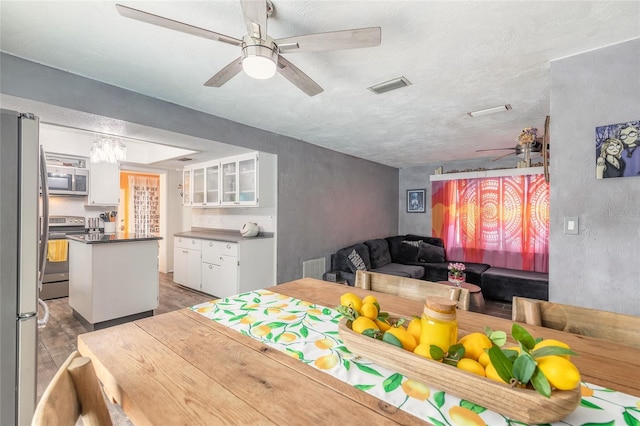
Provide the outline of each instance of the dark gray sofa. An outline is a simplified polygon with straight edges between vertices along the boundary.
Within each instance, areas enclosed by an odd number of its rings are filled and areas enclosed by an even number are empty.
[[[350,286],[354,285],[356,269],[361,269],[393,275],[422,279],[435,282],[447,280],[449,263],[459,261],[447,260],[442,239],[408,234],[378,239],[369,240],[338,250],[332,257],[332,270],[338,271]],[[548,300],[548,274],[530,271],[524,271],[502,268],[491,267],[487,264],[467,262],[460,262],[465,264],[466,282],[480,286],[485,298],[510,302],[513,296],[518,296],[544,300]]]
[[[439,238],[409,235],[370,240],[340,249],[332,257],[332,270],[340,272],[341,277],[345,279],[349,285],[353,286],[355,279],[355,270],[362,269],[393,275],[422,279],[430,281],[443,281],[447,280],[449,262],[457,262],[446,260],[443,241]],[[466,282],[480,285],[482,271],[489,269],[490,265],[467,262],[463,262],[467,268]],[[415,242],[412,245],[406,242]]]

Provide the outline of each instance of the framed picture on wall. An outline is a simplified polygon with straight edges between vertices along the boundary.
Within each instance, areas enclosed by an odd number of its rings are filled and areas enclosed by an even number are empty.
[[[425,205],[425,197],[426,189],[408,189],[407,192],[407,213],[422,213],[426,212]]]
[[[595,142],[596,154],[596,179],[620,177],[636,177],[640,176],[640,145],[640,120],[632,121],[596,127],[596,138]]]

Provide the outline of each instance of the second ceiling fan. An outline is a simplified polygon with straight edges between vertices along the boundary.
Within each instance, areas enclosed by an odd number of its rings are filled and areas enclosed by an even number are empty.
[[[372,27],[303,35],[278,39],[274,39],[267,35],[267,18],[273,13],[273,4],[267,0],[240,0],[246,26],[248,33],[241,39],[236,38],[125,6],[120,4],[115,5],[122,16],[162,27],[241,47],[241,56],[235,59],[207,81],[204,86],[220,87],[236,75],[242,70],[252,77],[260,79],[270,78],[277,72],[309,96],[317,95],[324,90],[319,85],[298,68],[281,55],[291,53],[336,50],[377,46],[381,44],[381,27]]]

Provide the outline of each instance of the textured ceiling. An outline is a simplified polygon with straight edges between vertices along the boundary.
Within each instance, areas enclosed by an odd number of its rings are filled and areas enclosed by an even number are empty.
[[[241,73],[221,88],[206,88],[202,84],[241,53],[237,47],[168,30],[121,17],[115,10],[115,2],[89,1],[4,1],[0,2],[0,49],[7,53],[241,123],[293,137],[334,150],[395,167],[484,157],[498,153],[476,153],[475,149],[511,147],[523,127],[542,127],[550,109],[549,67],[552,60],[640,37],[640,2],[606,1],[508,1],[500,2],[364,1],[274,0],[275,12],[268,20],[268,32],[273,38],[370,26],[382,27],[382,46],[353,50],[286,54],[287,58],[324,88],[324,92],[310,98],[278,74],[270,80],[254,80]],[[126,5],[238,38],[246,33],[239,1],[122,1]],[[377,96],[365,87],[404,75],[413,85]],[[476,119],[465,113],[508,103],[513,110]]]

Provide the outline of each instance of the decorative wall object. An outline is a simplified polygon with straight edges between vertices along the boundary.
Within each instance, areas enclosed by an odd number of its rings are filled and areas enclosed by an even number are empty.
[[[640,120],[635,121],[626,122],[596,127],[595,134],[596,162],[596,179],[608,178],[640,176]]]
[[[432,181],[432,236],[442,238],[445,244],[447,259],[490,264],[496,267],[543,272],[548,272],[549,248],[549,185],[542,174],[529,175],[476,178]]]
[[[407,191],[407,213],[426,213],[425,202],[425,197],[426,189],[411,189]]]

